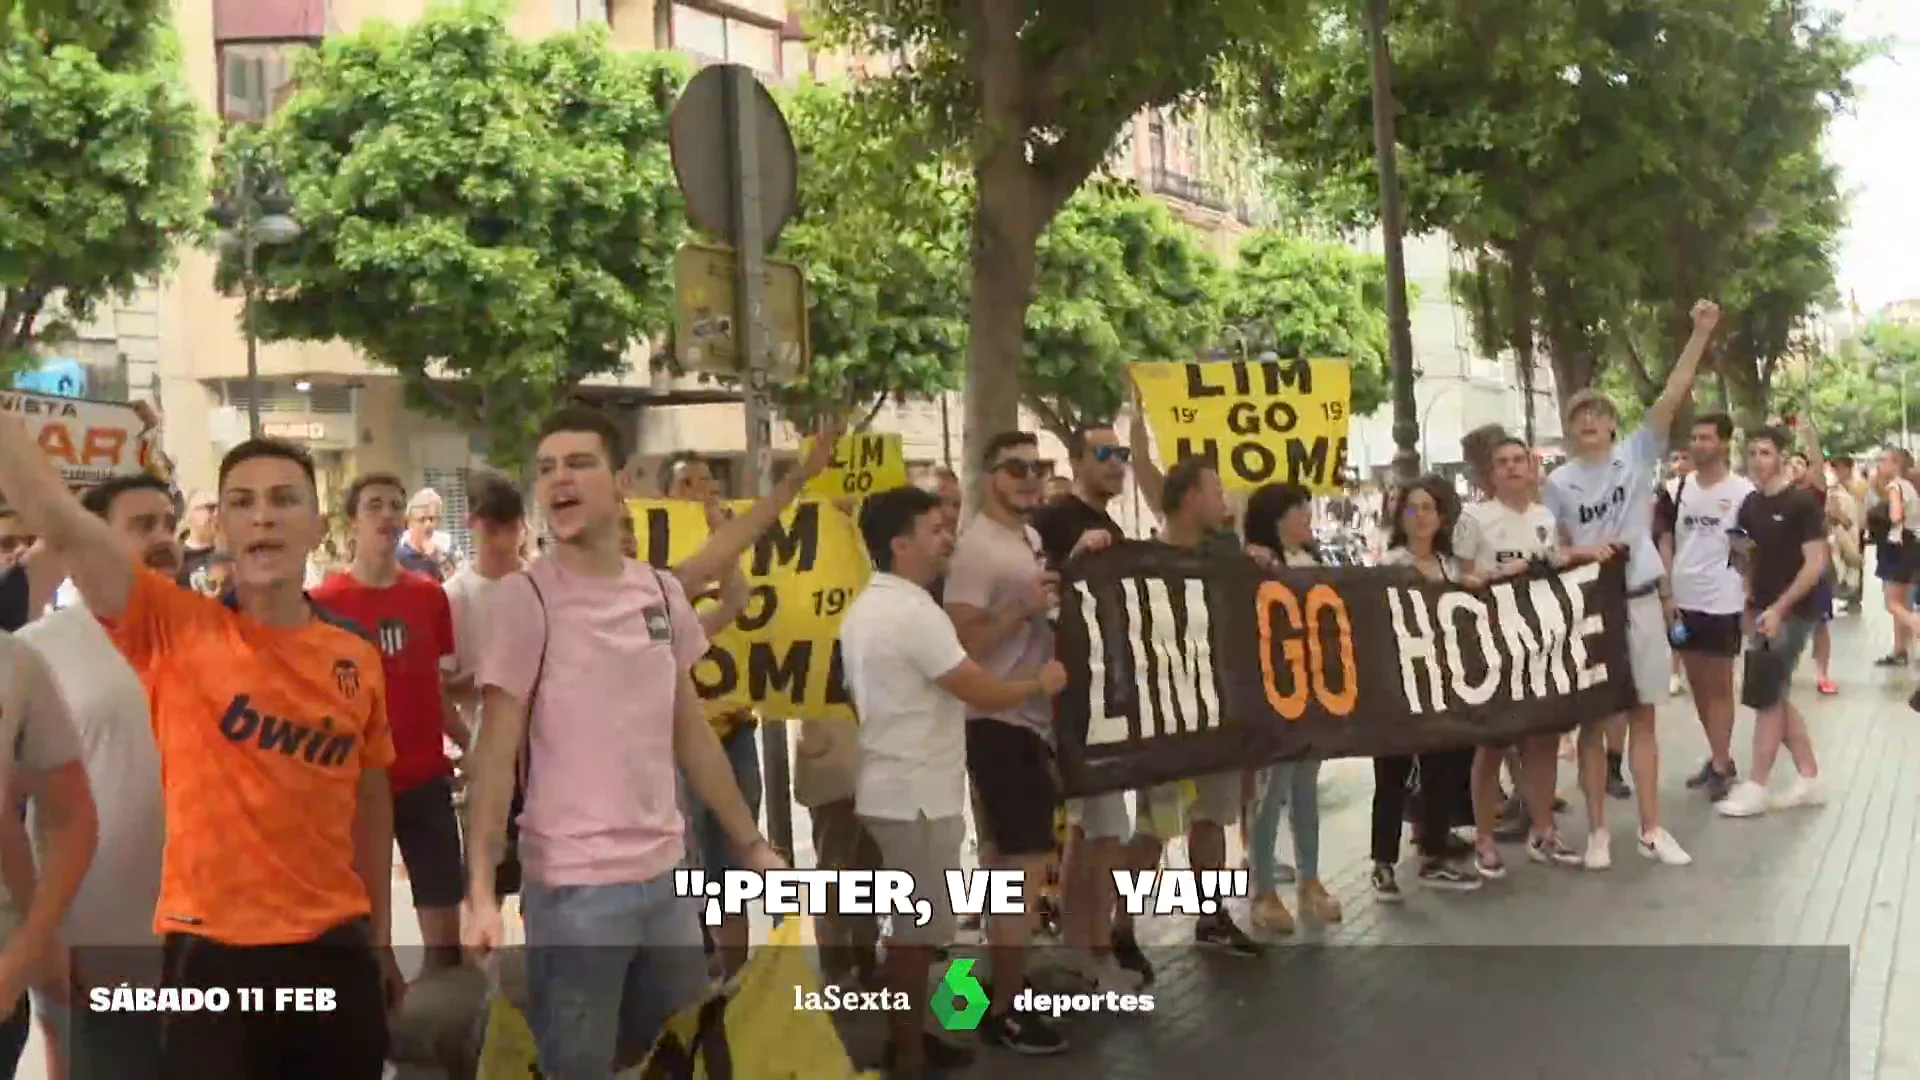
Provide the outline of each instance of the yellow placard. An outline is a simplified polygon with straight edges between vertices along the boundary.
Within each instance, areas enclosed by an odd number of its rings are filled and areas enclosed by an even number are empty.
[[[744,612],[712,639],[710,651],[693,669],[693,679],[713,715],[750,706],[775,719],[853,719],[853,712],[845,686],[838,639],[841,616],[866,582],[868,567],[853,519],[827,502],[804,501],[794,504],[741,557],[751,597]],[[688,500],[637,499],[629,502],[643,559],[665,569],[695,554],[709,534],[703,506]],[[743,500],[732,505],[734,513],[744,513],[752,504]],[[714,600],[701,600],[695,605],[702,609]]]
[[[898,433],[858,433],[843,436],[837,440],[829,466],[809,482],[805,489],[806,496],[825,500],[858,499],[884,491],[901,488],[908,485],[902,438]],[[799,456],[805,460],[813,443],[810,438],[803,441]]]
[[[1140,394],[1141,405],[1165,467],[1192,455],[1212,460],[1227,488],[1246,490],[1277,482],[1298,483],[1317,493],[1337,493],[1346,470],[1351,372],[1346,360],[1319,359],[1190,363],[1146,363],[1129,365],[1129,372]]]

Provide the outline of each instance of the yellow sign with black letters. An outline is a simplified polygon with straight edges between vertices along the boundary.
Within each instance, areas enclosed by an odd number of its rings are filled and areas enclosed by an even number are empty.
[[[908,481],[902,437],[897,433],[857,433],[843,436],[836,441],[828,467],[808,483],[804,491],[807,497],[825,500],[858,499],[881,492],[905,487]],[[810,452],[813,440],[809,438],[803,441],[798,455],[804,460]]]
[[[708,654],[693,668],[692,677],[712,716],[750,706],[775,719],[853,719],[837,638],[842,615],[868,579],[868,568],[854,520],[828,502],[797,502],[743,554],[741,565],[751,595],[745,609],[732,623],[712,637]],[[688,500],[638,499],[629,502],[642,559],[666,570],[694,554],[709,535],[703,506]],[[733,513],[745,513],[751,502],[732,503]],[[718,600],[700,599],[695,605],[700,611]]]
[[[1317,494],[1339,492],[1347,467],[1351,369],[1347,361],[1329,359],[1285,360],[1130,364],[1129,372],[1140,394],[1141,407],[1158,447],[1163,466],[1195,455],[1214,463],[1226,488],[1246,490],[1277,482],[1299,483]]]

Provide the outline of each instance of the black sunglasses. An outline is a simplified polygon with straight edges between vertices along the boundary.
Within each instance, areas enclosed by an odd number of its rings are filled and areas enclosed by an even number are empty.
[[[1017,458],[1003,460],[995,464],[992,471],[1001,472],[1016,480],[1025,479],[1040,474],[1040,463]]]
[[[1103,463],[1112,460],[1117,460],[1123,463],[1130,461],[1130,448],[1122,446],[1098,446],[1091,448],[1095,461]]]

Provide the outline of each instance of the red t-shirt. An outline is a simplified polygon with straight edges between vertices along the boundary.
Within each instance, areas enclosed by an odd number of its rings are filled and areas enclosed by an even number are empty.
[[[442,707],[441,658],[455,654],[450,606],[443,588],[425,576],[403,570],[395,584],[384,588],[369,587],[347,572],[335,572],[310,593],[314,601],[362,630],[382,655],[387,694],[387,706],[396,758],[389,771],[393,791],[402,792],[451,771],[443,743],[445,717]]]

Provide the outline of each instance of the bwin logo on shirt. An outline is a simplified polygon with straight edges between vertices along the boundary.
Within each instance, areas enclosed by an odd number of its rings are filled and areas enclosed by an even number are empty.
[[[316,730],[283,718],[261,713],[251,708],[249,694],[239,694],[233,700],[219,722],[220,732],[233,743],[244,744],[251,740],[263,751],[276,750],[286,757],[300,756],[304,761],[324,767],[330,767],[347,762],[358,740],[354,734],[333,735],[331,718],[323,718],[320,729]]]
[[[1626,491],[1624,487],[1615,487],[1604,501],[1580,506],[1578,512],[1581,525],[1591,524],[1605,518],[1613,509],[1626,501]]]

